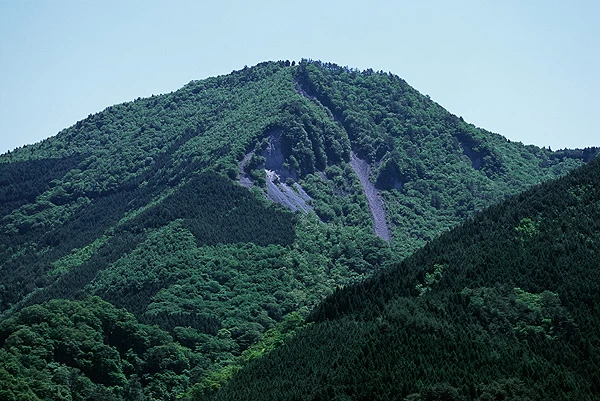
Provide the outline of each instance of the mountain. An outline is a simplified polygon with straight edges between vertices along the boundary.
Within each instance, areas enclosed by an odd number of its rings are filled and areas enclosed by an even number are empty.
[[[597,400],[600,392],[600,282],[598,267],[600,248],[600,159],[564,178],[538,186],[489,209],[423,247],[401,263],[378,273],[361,283],[338,290],[315,309],[311,315],[312,323],[270,354],[252,361],[233,378],[212,400],[537,400]],[[196,387],[195,399],[204,399],[205,389]]]
[[[2,398],[11,399],[26,393],[30,399],[61,399],[56,393],[82,400],[90,394],[99,399],[174,399],[196,383],[217,388],[236,370],[289,338],[314,308],[337,287],[348,286],[397,263],[428,242],[483,209],[538,183],[559,177],[595,158],[599,149],[553,151],[513,142],[462,121],[391,73],[356,70],[304,59],[301,63],[267,62],[222,76],[191,82],[178,91],[109,107],[42,142],[0,156],[0,369]]]

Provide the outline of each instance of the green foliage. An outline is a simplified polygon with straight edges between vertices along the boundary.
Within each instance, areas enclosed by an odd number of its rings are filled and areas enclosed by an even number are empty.
[[[346,285],[367,275],[388,261],[392,255],[384,242],[363,230],[326,226],[313,215],[300,218],[296,231],[296,239],[291,246],[244,244],[201,245],[181,220],[149,233],[147,239],[134,250],[99,273],[94,282],[84,290],[99,295],[114,304],[134,312],[142,320],[173,331],[176,339],[191,349],[202,348],[204,354],[217,364],[222,360],[231,360],[255,342],[285,316],[298,310],[305,314],[338,285]],[[227,341],[221,341],[220,333],[226,329],[230,336]]]
[[[83,248],[74,250],[69,254],[58,260],[52,263],[52,269],[48,274],[53,276],[57,276],[68,272],[71,268],[82,265],[90,259],[94,253],[98,251],[100,247],[104,246],[108,241],[109,237],[103,236]]]
[[[169,382],[161,380],[165,388],[163,393],[157,392],[149,386],[144,390],[138,389],[141,396],[149,400],[159,399],[180,389],[189,379],[191,352],[173,341],[169,334],[157,328],[140,324],[130,313],[118,309],[96,297],[90,297],[80,301],[55,300],[25,308],[0,324],[0,373],[3,377],[0,386],[4,399],[59,400],[84,400],[94,394],[104,399],[119,400],[128,399],[135,386],[149,384],[156,381],[159,375],[168,375],[173,379]]]
[[[472,290],[468,288],[462,289],[461,294],[468,299],[469,305],[474,315],[478,316],[483,326],[494,335],[501,333],[507,334],[512,330],[518,338],[534,340],[541,338],[548,340],[562,339],[566,335],[572,335],[575,329],[573,318],[561,303],[558,294],[546,290],[539,294],[529,293],[517,287],[511,292],[507,289],[485,287]]]
[[[432,288],[432,286],[440,281],[443,275],[443,272],[446,266],[439,264],[435,264],[433,272],[425,272],[424,282],[416,284],[415,288],[419,293],[419,295],[423,295]]]
[[[290,338],[299,330],[303,327],[304,321],[303,317],[297,312],[293,312],[285,316],[285,317],[279,324],[265,332],[260,341],[246,349],[235,361],[217,370],[212,371],[208,374],[199,382],[195,384],[186,396],[191,400],[203,399],[213,395],[228,382],[232,379],[233,375],[249,362],[268,354],[284,344],[285,341]]]
[[[521,219],[518,226],[515,229],[518,234],[523,238],[531,238],[539,234],[538,224],[530,218],[526,217],[526,218]]]
[[[563,175],[572,168],[592,159],[599,152],[595,148],[577,151],[552,152],[548,150],[512,142],[501,136],[467,124],[409,86],[405,81],[390,73],[354,70],[332,64],[303,60],[295,73],[297,84],[305,95],[327,108],[342,125],[350,139],[352,149],[371,164],[372,180],[381,189],[392,231],[392,247],[402,255],[407,256],[433,238],[463,221],[466,217],[530,186]],[[329,218],[333,215],[326,211],[323,216]]]
[[[256,400],[329,399],[337,400],[440,399],[464,400],[518,399],[541,400],[597,399],[600,383],[596,374],[600,369],[600,319],[596,309],[600,302],[600,283],[597,273],[597,256],[600,251],[600,210],[596,207],[600,196],[600,160],[596,160],[564,178],[538,186],[480,214],[456,229],[444,234],[392,268],[383,270],[364,281],[338,290],[317,307],[310,319],[315,323],[297,334],[268,356],[253,361],[210,399],[215,400],[251,399]],[[524,227],[520,234],[533,232],[534,236],[525,241],[515,234],[515,227]],[[587,188],[577,196],[570,196],[574,188]]]
[[[304,189],[313,199],[312,204],[316,213],[322,221],[347,226],[355,226],[372,229],[372,221],[369,212],[368,204],[359,180],[349,164],[340,163],[340,165],[332,166],[326,169],[324,174],[310,174],[300,181]]]
[[[252,242],[259,245],[278,244],[286,245],[294,241],[294,219],[291,213],[257,199],[243,187],[233,184],[229,179],[213,173],[207,172],[185,183],[155,207],[148,209],[126,224],[125,228],[132,231],[140,231],[147,228],[162,227],[177,219],[183,219],[184,225],[189,228],[200,243],[206,244]]]
[[[358,71],[318,62],[304,61],[297,67],[285,62],[267,62],[226,75],[190,83],[176,92],[112,106],[76,123],[54,137],[0,157],[0,326],[2,399],[41,399],[171,400],[182,394],[204,394],[245,373],[239,366],[256,366],[283,351],[282,342],[303,340],[305,334],[323,327],[300,329],[300,321],[337,288],[344,288],[313,313],[314,319],[332,318],[356,311],[366,322],[346,322],[355,337],[322,352],[348,348],[356,363],[345,374],[340,359],[331,369],[347,381],[370,382],[358,365],[376,350],[360,340],[387,330],[392,344],[394,325],[373,328],[369,322],[386,308],[384,301],[368,302],[372,281],[353,287],[376,271],[395,264],[429,241],[480,210],[529,186],[560,175],[594,157],[598,149],[553,152],[512,142],[463,122],[391,74]],[[593,247],[586,236],[592,223],[564,224],[567,206],[552,215],[529,209],[504,224],[512,235],[507,247],[518,255],[551,235],[564,239],[536,251],[541,257],[521,256],[521,270],[536,272],[534,283],[507,268],[496,295],[488,299],[477,293],[453,296],[472,299],[465,310],[487,316],[495,308],[513,316],[501,325],[520,341],[549,341],[555,343],[582,327],[578,320],[586,311],[573,312],[573,289],[551,287],[560,271],[551,256],[580,246]],[[435,294],[447,292],[448,282],[461,281],[456,260],[467,261],[466,255],[454,259],[424,250],[432,258],[418,265],[409,258],[400,279],[378,276],[384,296],[408,297],[385,317],[410,316],[416,338],[400,327],[397,333],[423,349],[446,346],[439,338],[418,338],[418,333],[441,335],[454,321],[439,318],[440,305],[455,305]],[[351,151],[367,161],[392,233],[391,247],[373,234],[373,221],[364,188],[350,164]],[[311,212],[297,215],[265,200],[266,170],[286,170],[281,179],[298,191],[298,184],[308,193]],[[381,394],[432,398],[467,393],[448,377],[466,373],[443,365],[436,379],[402,388],[381,386]],[[370,397],[373,387],[349,395],[340,387],[322,388],[315,381],[313,390],[296,398]],[[472,390],[481,396],[521,389],[523,383],[497,378]],[[595,182],[581,182],[563,197],[574,205],[593,199]],[[478,271],[452,289],[486,289],[494,279]],[[468,252],[493,266],[505,256],[498,250]],[[388,353],[402,364],[421,366],[421,360],[403,360],[401,347]],[[250,176],[256,185],[249,191],[233,181]],[[483,364],[491,361],[468,349],[464,354]],[[592,294],[596,287],[580,282],[582,294]],[[397,376],[389,375],[387,383],[401,382]],[[486,350],[489,344],[482,340],[475,345]],[[576,376],[561,377],[556,382],[564,383]],[[467,350],[467,340],[456,340]]]

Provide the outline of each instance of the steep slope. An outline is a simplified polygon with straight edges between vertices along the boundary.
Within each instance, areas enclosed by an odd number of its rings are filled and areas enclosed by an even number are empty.
[[[509,194],[515,194],[529,186],[563,174],[569,169],[581,163],[577,160],[590,161],[597,153],[597,149],[555,152],[511,142],[501,136],[475,127],[448,112],[395,75],[367,70],[362,72],[326,63],[301,63],[295,78],[297,90],[310,100],[328,109],[335,120],[343,126],[358,157],[370,164],[371,180],[377,187],[384,201],[394,249],[406,256],[443,231],[458,224],[475,211],[480,210]]]
[[[598,149],[556,152],[515,143],[467,124],[390,74],[354,70],[305,60],[298,65],[273,61],[218,77],[192,82],[175,92],[110,107],[79,122],[50,139],[0,156],[0,317],[7,322],[0,343],[15,364],[3,367],[12,383],[43,400],[58,383],[76,395],[79,381],[91,380],[95,390],[122,400],[129,389],[139,388],[148,399],[172,399],[191,384],[222,373],[225,379],[257,344],[293,316],[304,316],[338,286],[347,286],[404,257],[430,239],[464,220],[478,210],[536,183],[561,175],[593,158]],[[99,307],[101,317],[115,313],[112,308],[125,308],[133,327],[158,326],[160,340],[150,347],[129,350],[117,347],[103,331],[106,326],[85,323],[104,343],[116,366],[112,381],[90,376],[77,357],[60,359],[61,341],[77,346],[83,339],[76,329],[72,341],[48,332],[27,314],[39,306],[69,325],[77,322],[76,310],[96,296],[109,303]],[[155,371],[143,370],[158,357],[149,349],[157,345],[175,362]],[[31,368],[21,354],[42,344],[48,349]],[[65,367],[71,374],[70,382],[54,370]],[[10,337],[28,328],[39,335]],[[172,350],[172,342],[184,347]]]
[[[389,228],[387,223],[385,207],[381,197],[380,193],[375,186],[370,180],[370,165],[365,161],[360,159],[354,153],[351,156],[350,164],[356,174],[359,178],[368,201],[371,214],[373,218],[374,229],[375,233],[387,242],[390,242],[391,238]]]
[[[600,159],[557,181],[544,184],[488,210],[429,244],[398,265],[363,282],[337,291],[314,311],[311,319],[315,322],[270,355],[254,361],[212,399],[290,400],[294,399],[373,400],[405,399],[416,400],[510,399],[547,400],[594,400],[600,393],[600,280],[598,274],[598,256],[600,252]],[[195,398],[203,399],[198,391]]]

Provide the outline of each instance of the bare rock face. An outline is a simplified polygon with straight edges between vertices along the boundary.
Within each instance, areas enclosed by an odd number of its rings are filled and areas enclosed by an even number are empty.
[[[297,182],[298,177],[296,172],[284,167],[285,155],[284,157],[281,135],[282,137],[282,130],[277,130],[269,136],[267,149],[262,153],[265,158],[265,169],[273,171],[283,180],[290,178]]]
[[[244,186],[248,188],[252,188],[253,184],[252,180],[251,179],[246,172],[245,168],[247,164],[253,155],[253,152],[248,152],[244,157],[239,163],[238,167],[239,173],[239,183]]]
[[[272,133],[268,139],[268,145],[262,156],[266,159],[263,166],[266,176],[266,181],[267,189],[265,196],[270,200],[280,204],[294,211],[300,210],[307,212],[312,209],[308,202],[313,199],[307,194],[299,183],[295,182],[297,179],[297,173],[288,169],[283,166],[284,162],[284,155],[282,150],[281,137],[282,132],[280,130]],[[254,154],[254,152],[248,152],[239,165],[239,183],[251,189],[254,184],[251,177],[246,172],[246,166]]]
[[[271,132],[268,138],[268,145],[261,155],[264,157],[264,163],[261,167],[265,170],[266,186],[265,195],[267,199],[280,204],[295,212],[299,210],[306,212],[313,209],[310,205],[311,198],[297,181],[297,173],[284,167],[284,157],[281,140],[282,130]],[[370,165],[364,160],[359,158],[356,154],[352,153],[350,162],[351,166],[359,178],[362,187],[367,199],[373,220],[375,234],[389,243],[391,239],[390,230],[387,223],[385,206],[380,192],[370,180]],[[245,155],[239,166],[239,183],[249,188],[253,187],[254,183],[252,179],[246,172],[246,166],[255,152],[253,151]]]
[[[312,209],[307,203],[311,198],[296,181],[290,186],[287,182],[281,181],[281,177],[275,172],[271,170],[266,170],[267,182],[267,198],[274,202],[279,203],[294,211],[300,210],[307,212]]]
[[[375,186],[369,179],[370,173],[370,166],[366,161],[359,158],[356,154],[352,153],[351,156],[350,165],[358,176],[366,196],[373,219],[375,234],[379,236],[387,242],[389,243],[391,239],[391,236],[389,228],[387,224],[385,206],[379,190]]]

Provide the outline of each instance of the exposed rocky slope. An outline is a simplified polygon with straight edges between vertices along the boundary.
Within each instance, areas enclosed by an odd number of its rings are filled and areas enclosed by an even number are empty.
[[[600,392],[600,277],[597,273],[600,248],[600,160],[596,160],[564,178],[544,184],[489,209],[430,243],[399,264],[376,274],[363,282],[340,289],[322,303],[312,314],[313,324],[307,326],[274,352],[255,360],[239,372],[216,394],[199,394],[193,399],[218,400],[397,400],[597,400]]]
[[[359,158],[352,152],[351,157],[350,164],[359,178],[369,204],[369,208],[373,219],[375,233],[387,242],[389,243],[391,239],[390,232],[387,223],[387,217],[384,203],[381,196],[380,192],[370,180],[370,166],[366,161]]]
[[[80,121],[47,140],[0,156],[0,317],[7,322],[0,330],[0,382],[29,394],[31,399],[53,399],[54,394],[99,394],[97,398],[121,400],[138,391],[148,399],[174,399],[196,381],[210,386],[221,382],[250,357],[271,348],[259,342],[269,340],[273,346],[334,289],[360,281],[411,252],[483,208],[535,184],[561,175],[593,158],[597,149],[557,151],[522,145],[470,125],[417,92],[394,74],[359,71],[304,59],[299,65],[270,61],[223,76],[191,82],[176,92],[112,106]],[[46,331],[42,321],[50,321],[57,330]],[[95,339],[81,348],[82,337]]]

